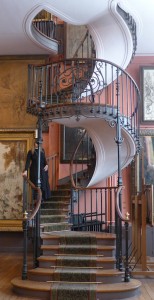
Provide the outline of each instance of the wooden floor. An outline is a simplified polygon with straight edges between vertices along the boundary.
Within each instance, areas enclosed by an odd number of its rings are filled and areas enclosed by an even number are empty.
[[[11,280],[15,277],[17,276],[21,276],[22,272],[22,263],[23,259],[22,254],[18,253],[11,254],[5,253],[0,253],[0,300],[32,300],[37,299],[28,297],[30,298],[25,297],[17,296],[12,290]],[[30,257],[29,258],[29,265],[32,265],[31,261],[32,261]],[[37,298],[38,299],[36,300],[41,300],[39,299]]]
[[[22,254],[16,253],[12,254],[0,253],[0,300],[32,300],[37,299],[35,298],[30,298],[18,296],[12,292],[11,280],[12,279],[17,276],[21,276],[22,270]],[[150,278],[144,278],[138,280],[142,281],[141,294],[138,296],[126,299],[124,300],[154,300],[154,278],[150,279]],[[31,263],[32,261],[30,257],[29,256],[29,264],[33,264]],[[36,300],[40,300],[40,299],[36,298],[38,299]],[[66,300],[68,299],[63,299]]]

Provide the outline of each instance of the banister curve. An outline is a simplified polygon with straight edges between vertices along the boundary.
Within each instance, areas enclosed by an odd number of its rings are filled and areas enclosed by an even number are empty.
[[[32,189],[36,190],[38,193],[37,192],[37,197],[36,201],[37,201],[35,206],[34,207],[34,208],[30,216],[27,217],[28,222],[29,221],[33,219],[34,219],[34,218],[36,215],[41,205],[42,193],[40,188],[35,186],[28,178],[27,176],[23,176],[23,179],[30,185]]]
[[[116,200],[115,207],[116,205],[116,210],[120,219],[125,222],[130,222],[129,218],[128,217],[129,213],[128,215],[128,212],[126,217],[123,216],[121,210],[120,211],[119,200],[119,195],[122,190],[124,187],[125,186],[119,186],[116,193]]]

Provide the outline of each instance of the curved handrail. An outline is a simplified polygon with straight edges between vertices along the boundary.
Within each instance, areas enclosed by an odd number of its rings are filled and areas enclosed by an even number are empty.
[[[54,39],[55,31],[55,26],[56,26],[54,22],[55,21],[49,20],[36,20],[34,19],[32,23],[32,27],[33,25],[37,31],[39,31],[40,34],[42,34],[52,40]],[[43,25],[45,24],[46,26],[41,26],[43,23]]]
[[[48,35],[40,30],[39,29],[37,26],[36,27],[33,21],[32,25],[34,30],[38,33],[43,37],[45,37],[49,42],[49,40],[55,42],[56,41],[59,45],[60,43],[60,42],[54,38]]]
[[[73,116],[72,121],[77,120],[74,127],[84,127],[82,121],[84,117],[103,119],[110,123],[110,125],[115,127],[117,120],[120,120],[120,124],[127,132],[131,138],[133,150],[130,157],[134,156],[135,152],[139,147],[139,122],[138,105],[140,98],[140,93],[137,85],[132,77],[124,70],[116,64],[102,59],[73,58],[75,59],[68,59],[41,66],[29,65],[29,97],[27,103],[27,112],[36,115],[42,114],[42,118],[49,121],[54,120],[58,123],[66,125],[67,121]],[[84,108],[80,107],[83,103]],[[71,102],[72,107],[69,106]],[[67,109],[67,103],[69,107]],[[91,107],[88,106],[89,103]]]
[[[121,210],[120,211],[119,199],[119,195],[122,190],[124,187],[125,186],[119,186],[116,193],[116,204],[115,202],[116,206],[116,210],[120,219],[125,222],[130,222],[129,218],[129,214],[127,211],[126,216],[126,217],[123,216]]]
[[[28,178],[25,174],[23,177],[26,182],[30,185],[32,189],[37,191],[37,199],[35,199],[35,203],[34,208],[32,211],[31,215],[30,216],[26,216],[26,212],[24,212],[25,215],[24,220],[26,217],[27,221],[33,220],[36,215],[41,205],[42,193],[40,188],[35,186]]]
[[[52,111],[53,105],[65,104],[70,103],[70,101],[78,106],[83,102],[85,104],[90,103],[92,104],[97,103],[98,105],[103,104],[115,106],[120,106],[120,112],[128,118],[128,126],[131,121],[131,127],[134,127],[134,131],[136,130],[135,126],[138,121],[138,104],[140,100],[140,91],[135,81],[126,71],[116,64],[107,60],[92,58],[74,58],[72,59],[67,59],[48,64],[40,65],[29,65],[29,95],[27,101],[27,111],[37,116],[41,109],[43,118],[48,119],[54,119],[59,117],[57,111],[57,115]],[[111,94],[109,104],[106,98],[102,96],[108,92],[109,87]],[[114,91],[116,88],[121,89],[121,93],[118,94],[118,99],[115,95]],[[64,111],[64,117],[67,117],[67,115]],[[69,91],[66,88],[71,87]],[[76,95],[76,89],[77,88],[78,92]],[[97,96],[94,99],[93,95]],[[41,87],[39,86],[41,81]]]
[[[118,69],[119,69],[119,71],[123,73],[132,81],[136,88],[140,96],[140,92],[139,88],[136,83],[132,76],[126,71],[121,67],[113,62],[112,62],[108,60],[93,58],[69,58],[67,59],[63,59],[55,61],[54,61],[53,65],[55,66],[56,64],[61,65],[59,64],[64,64],[66,61],[66,65],[69,65],[70,61],[81,61],[79,62],[85,61],[83,62],[88,61],[93,61],[95,62],[94,65],[97,61],[112,65],[114,67]],[[50,65],[52,65],[52,63],[48,63],[44,64],[40,64],[36,65],[31,64],[30,66],[32,67],[32,66],[37,68],[46,67]]]

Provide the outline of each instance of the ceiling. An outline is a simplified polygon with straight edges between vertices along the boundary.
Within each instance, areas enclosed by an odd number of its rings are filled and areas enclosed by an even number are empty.
[[[138,42],[136,55],[154,55],[154,35],[152,31],[154,27],[154,19],[153,15],[154,7],[154,0],[131,0],[127,1],[123,0],[99,0],[95,1],[89,0],[69,0],[65,1],[61,0],[49,0],[45,1],[39,0],[0,0],[1,7],[0,12],[0,55],[19,55],[46,54],[50,53],[50,49],[44,48],[35,41],[30,34],[31,22],[34,16],[43,9],[45,9],[51,12],[67,22],[78,25],[89,24],[90,28],[92,24],[96,24],[98,20],[100,28],[104,24],[99,21],[105,19],[110,6],[114,3],[121,3],[122,6],[127,7],[133,16],[137,24]]]

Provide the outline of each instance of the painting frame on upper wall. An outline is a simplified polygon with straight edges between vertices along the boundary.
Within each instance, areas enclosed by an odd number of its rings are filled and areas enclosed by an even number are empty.
[[[0,158],[1,162],[0,169],[0,222],[0,231],[22,231],[23,211],[23,206],[22,202],[23,196],[23,182],[22,173],[24,169],[27,153],[27,152],[32,146],[34,141],[35,135],[35,129],[15,130],[9,130],[0,130]]]
[[[141,77],[140,81],[141,85],[141,98],[142,102],[141,111],[141,124],[150,125],[154,124],[154,66],[142,66],[141,69],[141,73],[140,71]]]
[[[73,160],[75,164],[76,163],[80,164],[84,163],[88,163],[88,159],[87,148],[89,152],[90,151],[92,150],[92,143],[90,138],[86,133],[83,139],[82,138],[84,134],[85,130],[83,128],[77,127],[71,128],[73,127],[68,127],[64,125],[61,125],[60,129],[61,141],[61,145],[60,160],[62,164],[70,164],[71,161],[77,148],[78,147],[78,149],[76,154]],[[82,139],[82,142],[79,148],[78,145],[81,140]],[[83,151],[85,155],[84,157],[83,155]]]
[[[145,193],[147,204],[147,222],[150,226],[154,226],[154,130],[153,128],[149,128],[143,129],[144,128],[140,129],[140,142],[141,146],[140,157],[138,165],[138,173],[137,171],[138,180],[140,185],[140,189],[147,191]],[[141,185],[145,185],[142,188]]]

